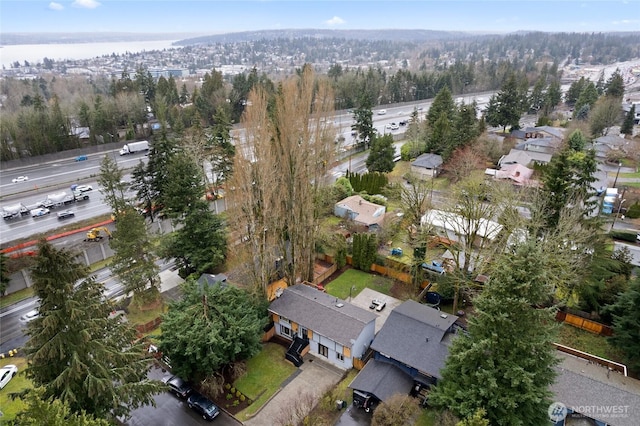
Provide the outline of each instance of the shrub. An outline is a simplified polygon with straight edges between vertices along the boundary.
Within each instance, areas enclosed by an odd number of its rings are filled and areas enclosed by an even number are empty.
[[[229,390],[231,387],[232,386],[228,383],[225,384],[225,389]]]
[[[233,395],[234,393],[235,395],[236,389],[235,387],[231,387],[230,391]]]
[[[244,395],[240,395],[239,399],[241,399],[239,400],[243,402],[247,399],[246,398]]]
[[[612,230],[609,234],[609,236],[613,239],[622,240],[624,241],[635,242],[637,237],[637,233],[636,233],[625,231]]]
[[[239,398],[242,394],[240,391],[236,391],[235,395]]]
[[[238,400],[234,400],[233,405],[234,407],[239,405],[240,401]]]
[[[233,397],[234,396],[230,393],[229,392],[226,396],[227,401],[228,400],[231,400]]]
[[[627,209],[627,217],[632,218],[640,218],[640,205],[637,200],[636,202]]]

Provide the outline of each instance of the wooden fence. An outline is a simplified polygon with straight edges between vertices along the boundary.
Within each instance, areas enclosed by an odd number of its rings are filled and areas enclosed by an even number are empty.
[[[153,320],[145,324],[135,326],[136,331],[140,334],[143,334],[148,332],[156,328],[162,323],[162,317],[158,317]]]
[[[597,334],[607,336],[611,336],[613,332],[612,328],[606,325],[593,321],[562,311],[558,311],[556,315],[556,319],[557,321],[566,323],[578,328]]]

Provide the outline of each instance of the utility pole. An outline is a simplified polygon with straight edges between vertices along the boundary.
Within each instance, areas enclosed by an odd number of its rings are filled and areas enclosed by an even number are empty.
[[[624,198],[625,193],[627,188],[625,185],[623,188],[622,196],[621,194],[621,200],[619,204],[617,212],[614,216],[611,227],[609,231],[610,232],[612,231],[616,222],[617,218],[620,214],[622,208],[622,204],[626,201]]]

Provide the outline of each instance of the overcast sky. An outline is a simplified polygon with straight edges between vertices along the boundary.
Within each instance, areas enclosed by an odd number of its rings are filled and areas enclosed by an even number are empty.
[[[50,1],[29,0],[0,0],[0,34],[4,32],[181,32],[217,33],[267,29],[311,28],[334,29],[418,29],[463,31],[508,32],[520,30],[535,30],[561,32],[640,31],[640,0],[617,0],[593,1],[557,0],[553,1],[535,0],[472,1],[452,0],[377,1],[373,0],[341,1],[296,0],[292,1],[256,1],[244,0],[226,1],[204,0],[189,1],[171,0],[63,0]]]

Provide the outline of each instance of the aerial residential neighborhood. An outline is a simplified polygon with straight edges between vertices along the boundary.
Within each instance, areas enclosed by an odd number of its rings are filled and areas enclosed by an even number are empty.
[[[0,113],[0,415],[7,424],[165,425],[369,425],[466,426],[475,425],[634,426],[640,423],[640,36],[627,22],[630,4],[559,2],[553,16],[533,2],[505,4],[462,2],[460,10],[440,2],[397,3],[328,2],[106,2],[86,1],[70,3],[6,2],[0,5],[2,29]],[[495,20],[507,7],[512,20]],[[129,17],[138,17],[132,33]]]

